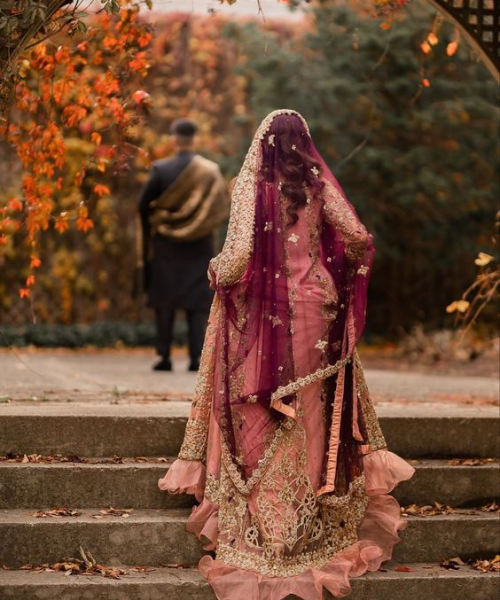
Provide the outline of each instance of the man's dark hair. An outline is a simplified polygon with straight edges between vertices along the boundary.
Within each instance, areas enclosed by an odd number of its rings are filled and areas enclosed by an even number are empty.
[[[182,118],[174,121],[171,126],[170,130],[171,134],[184,138],[193,138],[196,134],[198,130],[197,126],[194,122],[189,119]]]

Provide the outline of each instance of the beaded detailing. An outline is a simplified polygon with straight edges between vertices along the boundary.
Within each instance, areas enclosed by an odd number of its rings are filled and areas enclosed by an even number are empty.
[[[348,205],[345,199],[333,183],[328,180],[324,180],[325,185],[324,190],[324,203],[323,210],[325,215],[325,219],[339,229],[343,235],[346,245],[346,256],[351,260],[356,260],[364,256],[366,246],[369,238],[367,230],[359,220],[354,212]]]
[[[258,466],[247,481],[244,481],[239,470],[234,463],[226,443],[222,440],[222,458],[228,474],[234,486],[242,496],[248,496],[264,474],[270,462],[273,458],[280,443],[286,431],[294,427],[295,422],[292,418],[287,417],[276,431],[272,440],[268,445],[263,456],[258,462]]]
[[[364,489],[364,474],[352,481],[347,492],[344,496],[328,495],[318,499],[306,473],[305,431],[298,425],[284,433],[273,460],[255,491],[255,503],[249,504],[234,486],[225,468],[221,469],[219,497],[219,535],[217,545],[217,558],[230,566],[251,570],[272,577],[285,577],[298,575],[309,568],[320,568],[329,561],[339,552],[357,541],[357,528],[365,515],[368,499]]]
[[[358,354],[357,350],[354,351],[354,363],[356,378],[356,390],[360,405],[371,451],[376,451],[387,447],[387,443],[383,434],[374,408],[370,398],[368,388],[366,383],[362,366]]]
[[[323,368],[318,369],[314,372],[306,376],[297,379],[284,386],[280,386],[271,396],[271,406],[274,400],[275,401],[292,394],[313,383],[330,377],[336,373],[350,362],[352,357],[350,356],[338,361],[333,365],[329,365]]]
[[[205,462],[208,440],[209,422],[212,405],[215,362],[215,355],[213,351],[219,326],[220,304],[219,299],[216,295],[212,304],[200,364],[194,397],[188,421],[184,438],[179,454],[179,459]]]

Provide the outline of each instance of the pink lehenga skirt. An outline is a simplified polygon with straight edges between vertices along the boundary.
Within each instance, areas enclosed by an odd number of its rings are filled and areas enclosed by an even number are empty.
[[[180,455],[159,485],[160,489],[173,493],[193,493],[200,504],[193,509],[186,528],[203,541],[206,551],[215,551],[215,559],[210,555],[204,556],[199,563],[200,572],[207,578],[219,600],[282,600],[292,593],[304,600],[321,600],[325,589],[338,598],[350,594],[350,578],[379,569],[381,563],[391,558],[394,545],[399,541],[398,532],[405,527],[398,502],[389,494],[399,482],[410,479],[415,471],[407,462],[388,450],[367,390],[360,361],[355,353],[351,367],[355,383],[356,417],[366,443],[362,447],[362,472],[345,488],[326,494],[318,494],[328,446],[325,403],[329,401],[324,379],[303,384],[294,405],[295,420],[285,419],[281,426],[264,436],[266,444],[256,469],[245,477],[226,447],[212,405],[214,375],[217,359],[214,350],[220,316],[220,307],[217,299],[212,309],[195,397]],[[240,424],[248,439],[263,432],[251,430],[260,420],[262,406],[255,404],[246,406]],[[299,365],[305,348],[310,350],[312,343],[305,343],[306,338],[314,340],[316,334],[310,326],[295,330],[294,350]]]

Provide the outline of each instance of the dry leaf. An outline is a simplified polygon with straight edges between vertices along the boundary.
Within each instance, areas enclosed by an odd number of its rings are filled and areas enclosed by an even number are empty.
[[[476,265],[482,267],[487,265],[492,261],[494,260],[494,257],[488,254],[481,252],[479,252],[478,256],[474,261]]]
[[[433,505],[426,505],[422,506],[415,504],[410,505],[406,507],[401,507],[401,511],[404,516],[415,516],[424,517],[455,513],[455,510],[451,507],[435,501]]]
[[[163,564],[161,565],[162,567],[179,569],[183,569],[187,568],[187,565],[180,563],[169,563],[167,564]]]
[[[481,510],[487,512],[500,512],[500,504],[499,504],[495,501],[493,501],[493,502],[487,505],[481,507]]]
[[[394,568],[395,571],[402,572],[411,572],[414,570],[410,568],[405,566],[398,566]]]
[[[498,459],[492,458],[461,458],[457,459],[452,459],[447,461],[447,464],[451,466],[478,466],[495,463],[499,462]]]
[[[463,566],[466,564],[458,557],[453,557],[455,558],[446,559],[442,559],[440,563],[440,566],[448,570],[457,570],[461,567],[459,566]]]
[[[32,514],[32,516],[39,518],[54,517],[76,517],[81,515],[81,512],[63,507],[59,508],[56,508],[48,510],[42,510]]]
[[[90,515],[94,518],[113,517],[123,517],[125,518],[130,516],[130,514],[135,509],[119,509],[111,507],[108,509],[101,509],[98,514]]]
[[[473,569],[480,571],[484,573],[489,572],[500,572],[500,555],[496,555],[492,560],[481,560],[471,561],[471,565]]]

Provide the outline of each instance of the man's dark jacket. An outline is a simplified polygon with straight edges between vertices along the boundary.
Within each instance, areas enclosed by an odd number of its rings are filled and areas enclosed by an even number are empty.
[[[209,261],[214,255],[213,234],[194,241],[177,241],[158,234],[150,240],[150,223],[151,203],[158,198],[169,188],[190,162],[195,154],[188,152],[180,152],[176,157],[155,162],[151,171],[150,177],[142,192],[139,203],[139,211],[141,220],[143,237],[144,277],[149,306],[156,308],[173,308],[208,311],[212,300],[213,294],[208,285],[207,272]]]

